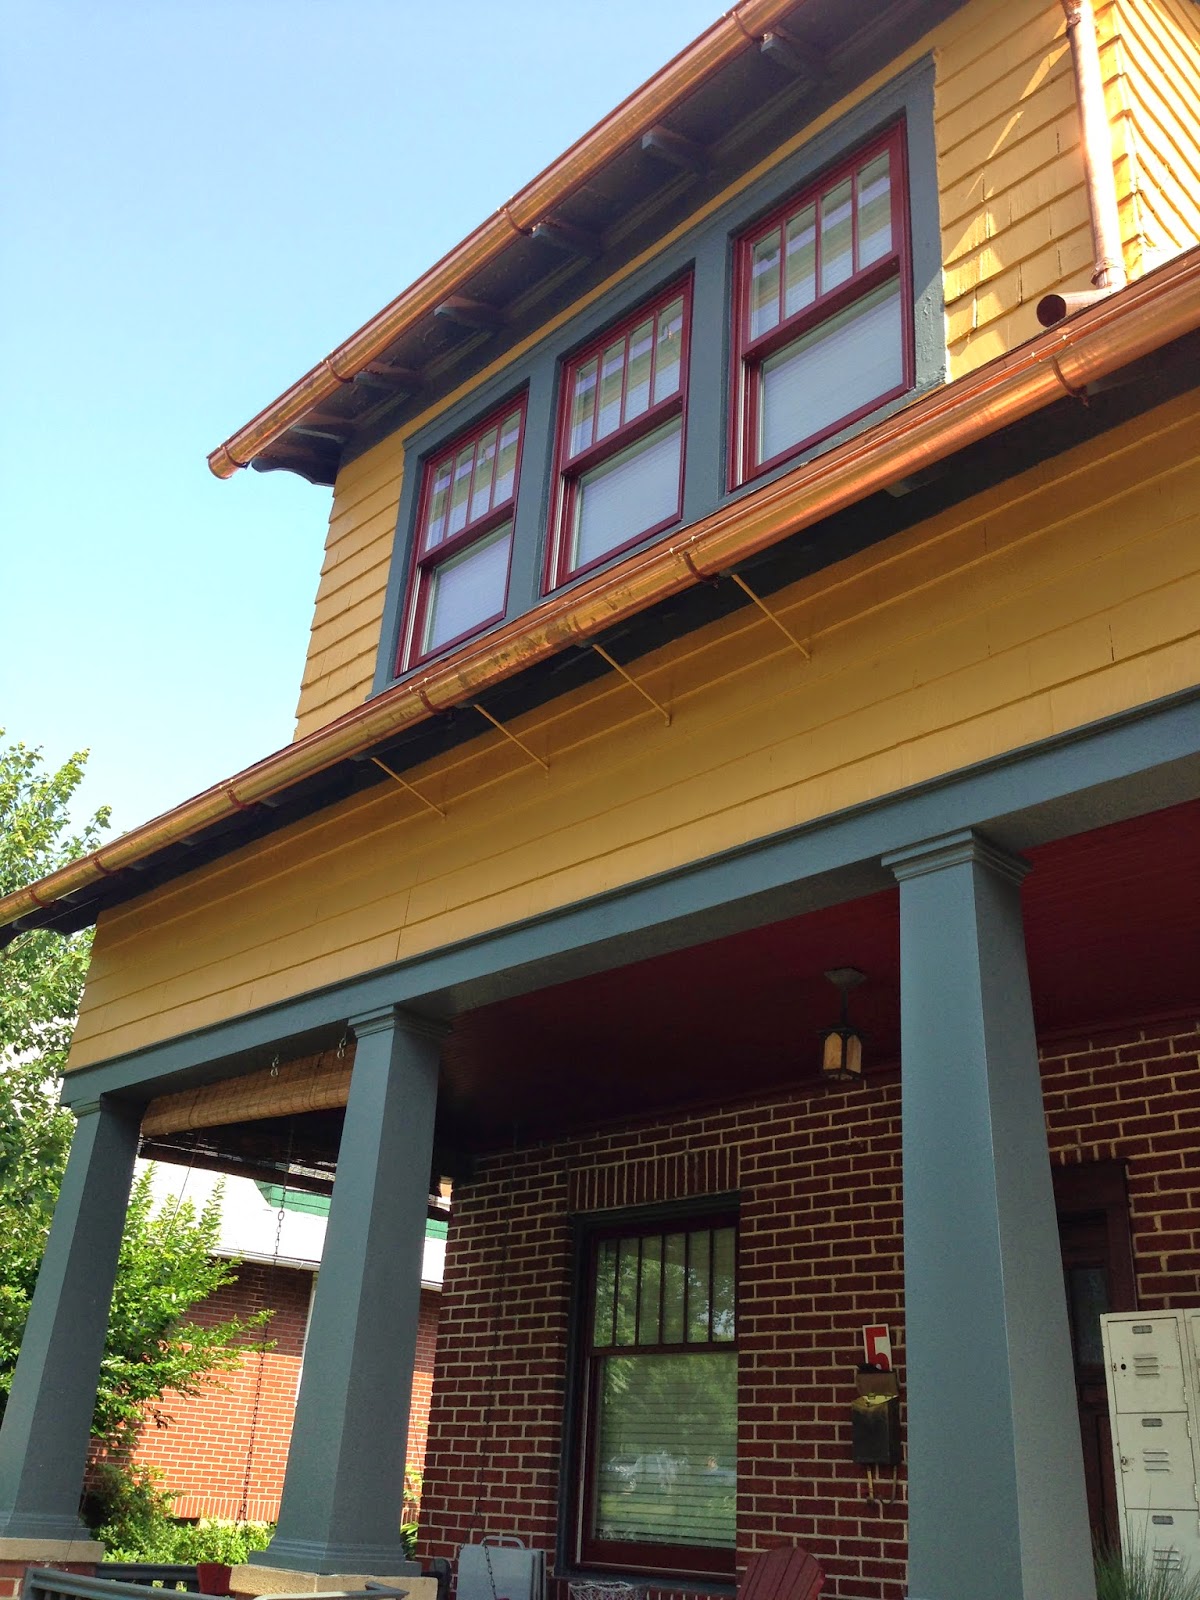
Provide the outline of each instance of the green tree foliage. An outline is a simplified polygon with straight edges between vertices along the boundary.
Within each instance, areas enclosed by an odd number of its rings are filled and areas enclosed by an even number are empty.
[[[0,952],[0,1416],[4,1408],[73,1129],[73,1115],[57,1105],[57,1092],[92,945],[90,930],[70,936],[30,929]],[[185,1320],[187,1309],[233,1279],[232,1263],[212,1257],[219,1233],[219,1195],[198,1211],[189,1201],[170,1201],[155,1213],[148,1174],[133,1186],[92,1432],[118,1451],[132,1428],[148,1416],[164,1427],[170,1420],[161,1403],[164,1392],[196,1393],[206,1376],[236,1367],[247,1330],[263,1325],[264,1316],[204,1326]],[[109,812],[101,809],[82,828],[72,832],[67,809],[83,775],[85,752],[74,755],[55,772],[46,772],[40,752],[18,744],[0,747],[0,895],[22,887],[98,846]]]

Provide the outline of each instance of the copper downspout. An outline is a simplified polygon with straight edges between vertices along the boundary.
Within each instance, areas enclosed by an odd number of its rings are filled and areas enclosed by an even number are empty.
[[[1094,264],[1092,283],[1098,290],[1110,291],[1124,287],[1127,281],[1123,259],[1110,134],[1093,9],[1091,0],[1061,0],[1071,51],[1081,125],[1081,142],[1093,242]]]
[[[556,207],[600,172],[607,162],[658,122],[673,107],[794,8],[795,0],[742,0],[576,142],[392,302],[207,457],[210,468],[218,478],[229,478],[384,351],[403,333],[502,253],[516,234],[529,234],[537,223],[551,219]]]
[[[781,539],[912,474],[1152,351],[1200,326],[1200,245],[968,377],[921,396],[895,415],[823,455],[706,517],[672,541],[651,545],[450,657],[221,783],[34,884],[0,898],[0,927],[146,859],[150,855],[347,758],[359,756],[437,713],[471,700],[533,664],[584,640],[713,574],[722,574]]]

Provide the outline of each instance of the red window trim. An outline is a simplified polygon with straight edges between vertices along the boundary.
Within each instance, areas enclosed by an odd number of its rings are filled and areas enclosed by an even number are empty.
[[[689,273],[608,327],[563,363],[560,379],[558,417],[553,457],[551,527],[543,578],[543,592],[549,592],[569,580],[582,575],[677,523],[682,515],[685,472],[687,398],[690,361],[692,278]],[[572,518],[578,481],[586,472],[662,427],[676,416],[680,417],[681,433],[678,495],[675,514],[637,533],[592,560],[572,568],[568,561],[568,532]],[[679,387],[675,392],[574,456],[570,456],[571,402],[575,373],[594,356],[600,358],[617,337],[629,335],[636,326],[682,296],[683,301]],[[622,375],[622,409],[625,402],[628,360]],[[593,416],[599,401],[600,375],[598,370]],[[652,352],[651,393],[657,353]]]
[[[911,390],[916,377],[913,341],[912,278],[905,123],[901,120],[839,161],[744,232],[736,239],[733,298],[733,393],[730,407],[729,486],[731,490],[760,476],[873,412],[882,404]],[[903,370],[901,383],[763,462],[753,459],[758,426],[758,385],[756,379],[764,360],[895,278],[899,284]],[[825,192],[887,149],[890,155],[892,248],[887,254],[754,339],[749,336],[751,265],[754,245]],[[851,213],[854,254],[858,252],[858,216],[856,206]],[[819,275],[820,236],[815,240],[815,269]]]
[[[587,1290],[583,1304],[584,1325],[582,1342],[583,1366],[579,1381],[583,1404],[579,1442],[576,1559],[583,1568],[693,1579],[727,1581],[735,1575],[736,1551],[701,1546],[597,1539],[592,1533],[596,1507],[596,1477],[594,1420],[598,1415],[601,1361],[610,1354],[728,1352],[736,1368],[738,1347],[737,1328],[740,1312],[737,1241],[740,1229],[736,1210],[680,1217],[646,1218],[608,1225],[589,1233],[586,1258]],[[604,1240],[655,1237],[676,1231],[690,1235],[732,1227],[735,1238],[735,1338],[664,1344],[596,1344],[595,1337],[597,1259]],[[640,1294],[636,1316],[640,1324]]]
[[[511,572],[511,550],[503,600],[497,612],[424,653],[417,647],[424,628],[430,588],[429,575],[470,545],[480,542],[506,522],[515,520],[525,437],[527,395],[523,393],[490,410],[479,422],[461,431],[422,462],[422,474],[406,586],[405,619],[396,667],[397,675],[453,648],[503,619],[506,613]],[[438,469],[448,460],[452,461],[466,443],[480,441],[492,426],[499,426],[515,409],[519,414],[517,449],[511,495],[475,519],[469,517],[464,527],[429,550],[425,550],[427,512]]]

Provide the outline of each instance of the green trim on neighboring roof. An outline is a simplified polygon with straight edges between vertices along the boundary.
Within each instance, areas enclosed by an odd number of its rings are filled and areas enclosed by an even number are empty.
[[[269,1205],[276,1209],[324,1217],[328,1217],[332,1196],[316,1194],[256,1180],[256,1186]],[[429,1218],[426,1223],[425,1238],[445,1241],[448,1236],[448,1223],[447,1219]]]

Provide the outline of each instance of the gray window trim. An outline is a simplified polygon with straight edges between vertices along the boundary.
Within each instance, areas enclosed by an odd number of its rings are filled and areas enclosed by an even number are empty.
[[[683,515],[678,525],[655,536],[661,540],[860,431],[946,379],[946,362],[936,148],[934,138],[934,63],[925,56],[745,188],[500,373],[485,382],[409,439],[372,695],[422,668],[393,672],[404,620],[417,505],[426,463],[447,440],[524,390],[527,394],[525,436],[518,490],[506,622],[532,611],[542,600],[557,420],[559,376],[565,359],[612,323],[626,319],[638,305],[689,272],[692,277],[692,335],[686,417],[686,462]],[[727,489],[727,470],[734,242],[751,224],[852,149],[903,115],[907,146],[915,342],[915,388],[841,432],[734,490]],[[720,338],[697,338],[696,329],[721,328]],[[555,592],[570,590],[576,578]]]

